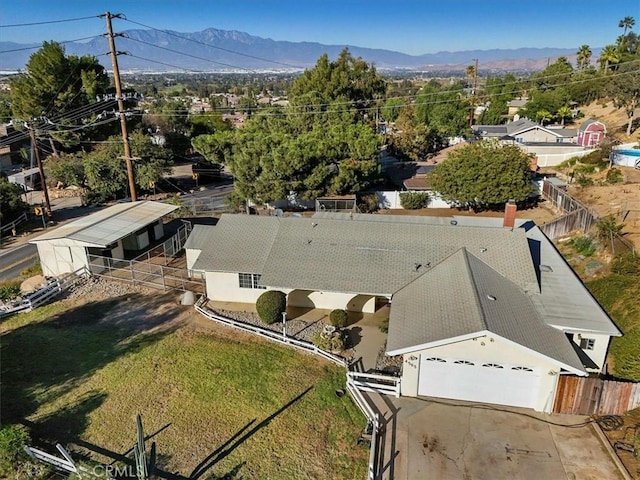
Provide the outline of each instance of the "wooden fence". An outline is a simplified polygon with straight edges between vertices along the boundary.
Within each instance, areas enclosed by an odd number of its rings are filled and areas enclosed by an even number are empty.
[[[602,415],[621,415],[635,408],[640,407],[640,383],[616,381],[592,377],[561,376],[558,381],[553,412],[558,413],[589,415],[595,414]]]
[[[552,221],[541,225],[540,228],[546,236],[552,240],[576,230],[580,230],[586,232],[596,223],[597,218],[590,209],[574,198],[565,190],[558,188],[545,180],[542,186],[542,196],[564,213],[562,216]]]

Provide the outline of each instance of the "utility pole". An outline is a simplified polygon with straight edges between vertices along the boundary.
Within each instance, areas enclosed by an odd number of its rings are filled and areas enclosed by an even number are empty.
[[[127,126],[121,86],[117,57],[118,53],[115,47],[115,43],[111,20],[113,18],[120,18],[120,15],[112,15],[109,11],[104,14],[106,20],[112,65],[119,113],[124,149],[124,159],[126,164],[131,201],[135,202],[137,198],[135,186],[133,166],[128,136]]]
[[[46,214],[50,217],[52,215],[52,211],[49,198],[47,184],[46,185],[45,175],[39,152],[36,138],[35,131],[32,121],[27,126],[29,130],[33,149],[38,167],[40,179],[42,186],[45,203]]]
[[[474,59],[473,80],[472,98],[470,110],[469,125],[470,129],[473,125],[474,116],[475,110],[475,102],[477,85],[478,73],[478,59]]]

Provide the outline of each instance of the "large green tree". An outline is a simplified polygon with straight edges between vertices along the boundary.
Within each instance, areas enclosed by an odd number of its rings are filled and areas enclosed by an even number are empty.
[[[194,148],[212,162],[227,164],[234,177],[234,193],[236,199],[268,202],[284,198],[292,193],[308,200],[321,195],[355,193],[371,185],[379,176],[377,157],[381,139],[376,133],[369,110],[384,93],[385,83],[372,66],[344,50],[335,62],[331,62],[326,55],[322,56],[314,67],[295,80],[289,91],[289,107],[260,109],[246,122],[245,126],[232,134],[222,131],[196,137],[191,141]]]
[[[620,109],[623,109],[628,119],[627,126],[627,136],[631,135],[636,110],[640,107],[640,76],[635,65],[625,63],[620,66],[618,70],[618,75],[611,77],[605,89],[606,94],[612,99],[615,106]]]
[[[22,199],[21,196],[24,193],[18,185],[11,183],[4,177],[0,177],[0,223],[6,224],[14,220],[29,207]]]
[[[122,155],[122,145],[119,137],[115,136],[106,143],[101,145],[85,157],[84,163],[87,185],[94,194],[103,199],[113,199],[125,196],[128,188],[126,168]],[[153,143],[151,138],[139,131],[130,134],[129,139],[131,151],[134,158],[134,173],[136,185],[141,189],[149,189],[153,181],[157,182],[166,174],[171,172],[172,162],[168,151],[162,147]]]
[[[70,134],[66,125],[76,125],[80,119],[75,116],[71,121],[64,116],[68,112],[76,112],[80,108],[96,102],[96,96],[107,92],[110,82],[105,71],[94,56],[66,56],[62,45],[55,42],[44,42],[42,48],[32,55],[26,65],[25,70],[10,81],[12,118],[27,121],[40,116],[55,117],[57,126],[52,130],[59,133],[55,137],[64,142],[69,142],[86,136],[88,129],[80,129]],[[86,113],[81,119],[87,119],[92,114]]]
[[[446,201],[454,202],[461,206],[477,209],[493,208],[503,204],[509,200],[524,201],[532,192],[529,156],[518,147],[485,140],[472,143],[450,153],[445,161],[439,164],[431,174],[431,183],[433,190],[439,192]]]

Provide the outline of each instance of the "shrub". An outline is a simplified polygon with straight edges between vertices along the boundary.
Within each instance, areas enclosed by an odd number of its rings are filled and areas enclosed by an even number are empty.
[[[594,254],[596,250],[596,243],[590,237],[585,235],[586,236],[582,236],[574,238],[568,244],[577,252],[585,256],[590,256]]]
[[[640,276],[640,257],[635,255],[631,252],[626,252],[615,256],[612,262],[611,267],[612,272],[617,274],[626,275],[633,275]]]
[[[20,272],[20,275],[24,277],[31,277],[37,275],[42,275],[42,268],[40,262],[37,262],[32,265],[24,269]]]
[[[13,424],[0,427],[0,476],[8,475],[9,473],[14,472],[21,460],[24,460],[28,458],[24,450],[24,446],[30,442],[30,437],[25,427],[21,425]]]
[[[430,202],[430,196],[428,192],[404,192],[400,194],[400,198],[401,206],[405,209],[415,210],[416,209],[427,208]]]
[[[322,350],[329,351],[341,351],[345,349],[345,344],[343,336],[341,332],[334,332],[329,335],[321,333],[316,334],[312,339],[312,343]]]
[[[5,301],[12,300],[19,295],[20,291],[20,281],[8,281],[0,283],[0,300]]]
[[[375,212],[379,210],[379,200],[377,194],[374,193],[372,194],[361,195],[360,201],[358,205],[360,212],[365,213],[371,213]]]
[[[584,174],[580,173],[579,172],[576,176],[576,183],[581,187],[585,187],[593,185],[593,180],[588,176]]]
[[[606,177],[606,181],[611,184],[614,184],[621,183],[624,179],[622,172],[618,169],[616,168],[612,168],[608,170]]]
[[[267,324],[271,324],[282,320],[282,313],[286,311],[286,296],[283,292],[275,290],[271,290],[263,293],[256,302],[256,310],[261,320]]]
[[[330,324],[337,328],[342,328],[346,326],[348,321],[348,315],[346,311],[341,309],[333,309],[330,314]]]
[[[389,323],[389,318],[385,318],[381,323],[379,327],[379,330],[383,333],[388,333]]]

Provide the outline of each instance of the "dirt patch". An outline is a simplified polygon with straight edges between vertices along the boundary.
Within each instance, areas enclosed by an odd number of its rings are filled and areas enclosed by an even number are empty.
[[[392,209],[381,210],[376,213],[386,215],[405,215],[428,216],[441,217],[462,216],[469,216],[491,218],[502,218],[505,213],[498,211],[487,211],[478,213],[467,210],[460,210],[453,208],[428,208],[424,209],[411,210],[399,209]],[[518,211],[517,218],[522,219],[533,220],[537,225],[541,225],[558,217],[559,213],[546,201],[541,201],[537,207]]]
[[[624,179],[623,183],[610,185],[605,182],[606,172],[601,172],[592,176],[596,185],[584,187],[570,185],[568,190],[571,195],[596,212],[599,217],[613,215],[621,222],[625,224],[623,231],[625,238],[635,244],[636,248],[640,249],[640,171],[630,167],[617,167],[622,172]]]

